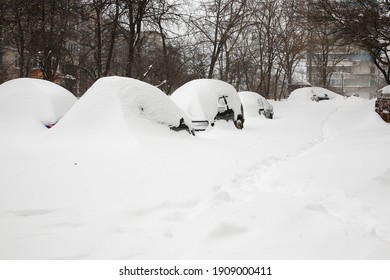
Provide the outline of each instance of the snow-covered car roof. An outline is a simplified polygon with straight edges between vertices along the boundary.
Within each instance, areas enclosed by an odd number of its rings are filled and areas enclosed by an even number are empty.
[[[20,78],[8,81],[0,85],[0,131],[6,131],[12,134],[28,134],[32,135],[47,131],[46,127],[56,123],[73,105],[78,100],[73,94],[64,88],[54,83],[44,80],[28,78]]]
[[[188,114],[192,121],[197,121],[206,120],[210,123],[213,123],[218,111],[218,101],[220,97],[227,96],[228,105],[234,112],[234,119],[236,120],[238,115],[241,114],[241,101],[234,87],[231,85],[223,81],[212,79],[197,79],[186,83],[175,91],[173,93],[171,97],[174,102]]]
[[[146,130],[154,123],[167,126],[171,128],[179,127],[182,123],[186,125],[191,132],[192,128],[192,124],[188,116],[177,106],[170,99],[166,94],[154,86],[136,79],[115,76],[101,78],[96,81],[87,91],[56,127],[56,130],[61,130],[66,131],[66,134],[99,135],[124,133],[124,131],[135,131]]]

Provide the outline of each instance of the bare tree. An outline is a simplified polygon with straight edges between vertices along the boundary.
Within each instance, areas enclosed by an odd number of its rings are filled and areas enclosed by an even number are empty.
[[[280,41],[278,57],[286,79],[287,85],[291,85],[293,82],[293,76],[298,63],[305,57],[307,48],[307,34],[305,26],[302,25],[301,20],[301,12],[303,1],[299,0],[289,1],[291,0],[282,0],[283,9],[281,11],[281,17],[279,21],[280,37]]]
[[[375,65],[380,71],[388,84],[390,84],[390,19],[389,15],[390,9],[390,2],[387,0],[383,1],[375,0],[334,1],[326,0],[320,0],[317,5],[325,12],[323,18],[324,22],[333,24],[335,26],[334,33],[346,43],[353,44],[368,52],[371,56]]]
[[[350,46],[341,44],[340,43],[339,39],[330,32],[327,25],[316,25],[315,32],[317,33],[313,37],[312,45],[313,43],[311,58],[315,67],[314,73],[317,79],[312,79],[312,82],[321,86],[325,88],[329,88],[329,83],[332,76],[336,69],[336,66],[348,56],[350,52]]]
[[[110,71],[114,53],[115,46],[118,36],[119,20],[121,13],[119,0],[93,0],[84,3],[81,10],[83,21],[81,31],[82,35],[80,40],[83,50],[83,52],[81,56],[80,67],[94,80],[108,75]]]
[[[12,39],[8,43],[17,49],[19,56],[16,63],[19,71],[19,77],[24,77],[29,76],[31,68],[39,68],[42,78],[52,81],[57,79],[60,62],[64,60],[66,53],[65,43],[68,36],[69,21],[70,15],[74,12],[73,7],[76,0],[42,1],[34,0],[29,1],[15,0],[3,0],[7,10],[3,19],[6,23],[8,33]]]
[[[126,76],[130,77],[134,77],[136,74],[133,73],[136,55],[137,48],[139,45],[141,37],[142,29],[145,20],[149,15],[149,10],[152,0],[120,0],[124,12],[123,15],[123,19],[121,23],[121,31],[127,43],[128,52],[126,62],[126,67],[125,72]]]
[[[336,26],[330,21],[325,20],[326,16],[326,12],[322,5],[322,1],[318,1],[309,4],[308,22],[309,42],[308,41],[309,51],[309,59],[310,63],[309,68],[309,82],[313,84],[328,88],[332,75],[336,70],[336,66],[346,58],[351,52],[351,44],[346,44],[342,37],[339,36],[336,31]]]
[[[250,90],[258,92],[268,98],[269,97],[274,95],[280,72],[280,65],[277,60],[279,51],[280,41],[280,34],[279,23],[281,11],[280,1],[265,0],[260,2],[256,1],[252,1],[252,9],[255,13],[253,24],[251,27],[252,31],[252,37],[250,43],[251,52],[249,54],[251,59],[254,63],[255,78],[250,84]]]
[[[161,51],[150,56],[158,58],[160,59],[156,59],[154,64],[158,63],[160,65],[154,65],[153,69],[156,77],[167,94],[171,93],[172,89],[175,85],[182,72],[181,69],[182,65],[180,52],[177,47],[173,46],[175,38],[179,37],[178,31],[181,18],[180,9],[181,1],[174,1],[162,0],[157,2],[151,7],[150,28],[156,30],[160,37],[161,43]]]
[[[65,51],[65,43],[68,35],[69,21],[70,16],[73,11],[73,1],[69,0],[61,0],[59,1],[38,1],[39,16],[39,28],[33,35],[33,43],[30,51],[37,54],[39,66],[44,79],[52,81],[58,78],[57,74],[60,62],[64,61]]]
[[[223,52],[224,48],[226,49],[228,40],[234,40],[241,31],[242,33],[243,26],[243,22],[247,13],[247,0],[241,0],[237,1],[229,0],[209,0],[207,1],[201,1],[200,8],[201,13],[199,15],[191,17],[191,23],[197,32],[204,38],[201,42],[206,42],[210,47],[210,60],[208,74],[208,78],[212,78],[214,75],[214,71],[218,60]]]
[[[18,52],[17,66],[19,74],[19,77],[24,77],[28,76],[32,60],[37,59],[29,50],[31,49],[33,34],[37,28],[38,22],[36,15],[38,12],[37,3],[33,1],[11,0],[3,0],[3,8],[7,7],[3,20],[10,35],[10,44],[16,48]]]
[[[5,6],[5,2],[4,0],[0,0],[0,84],[4,82],[6,78],[6,69],[5,64],[3,60],[4,50],[5,46],[4,45],[4,35],[3,30],[6,25],[4,20],[7,12]]]

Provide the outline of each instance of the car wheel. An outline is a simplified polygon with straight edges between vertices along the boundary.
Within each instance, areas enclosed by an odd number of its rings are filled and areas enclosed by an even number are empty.
[[[243,127],[243,123],[241,119],[239,119],[233,123],[235,124],[235,125],[237,129],[242,129]]]

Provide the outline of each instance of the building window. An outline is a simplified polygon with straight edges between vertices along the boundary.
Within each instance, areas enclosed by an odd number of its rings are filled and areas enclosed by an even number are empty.
[[[65,43],[65,47],[69,52],[72,55],[78,55],[79,53],[79,45],[77,43],[70,41],[69,41]]]
[[[39,68],[39,63],[37,59],[29,59],[28,66],[31,69],[39,69],[40,67]],[[15,64],[14,62],[16,68],[19,69],[20,69],[21,65],[21,60],[19,55],[18,55],[15,60]]]

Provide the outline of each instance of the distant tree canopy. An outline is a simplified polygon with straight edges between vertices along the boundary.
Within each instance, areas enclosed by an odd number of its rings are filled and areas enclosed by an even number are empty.
[[[371,56],[373,61],[382,74],[388,84],[390,84],[390,1],[386,0],[349,0],[343,1],[322,0],[313,2],[315,6],[325,13],[321,16],[316,16],[317,21],[325,22],[333,26],[333,34],[338,38],[342,40],[344,44],[355,45],[368,52]]]
[[[168,94],[187,81],[196,78],[217,78],[231,83],[239,90],[249,90],[258,92],[266,97],[278,99],[286,95],[288,85],[296,81],[295,74],[300,61],[306,58],[306,54],[316,48],[316,56],[312,55],[313,62],[323,67],[323,81],[326,88],[332,66],[329,57],[335,52],[333,48],[353,44],[369,52],[389,83],[390,63],[388,53],[390,41],[389,36],[389,1],[359,0],[348,1],[276,0],[201,0],[197,1],[163,0],[12,0],[0,0],[0,82],[10,77],[9,68],[5,63],[5,55],[11,49],[17,51],[17,77],[29,76],[32,69],[39,69],[42,78],[53,81],[62,80],[67,88],[79,96],[98,78],[110,75],[121,75],[143,80],[159,87]],[[318,36],[310,36],[314,31]],[[319,9],[309,9],[314,6]],[[343,51],[348,52],[347,46]]]

